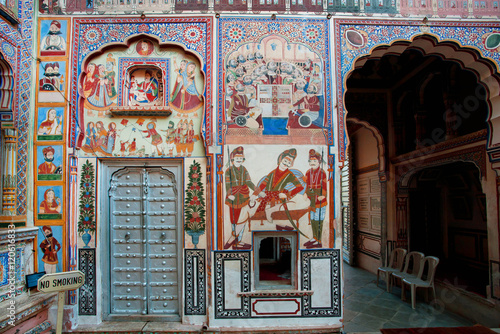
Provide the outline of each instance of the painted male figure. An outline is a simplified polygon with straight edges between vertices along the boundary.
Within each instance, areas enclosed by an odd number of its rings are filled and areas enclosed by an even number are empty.
[[[294,173],[288,169],[292,167],[297,154],[296,149],[292,148],[281,153],[278,158],[278,167],[267,175],[258,188],[256,188],[253,195],[257,195],[262,199],[253,219],[263,218],[265,212],[265,219],[272,223],[271,213],[278,210],[280,204],[286,202],[302,191],[304,188]],[[289,228],[276,225],[277,230],[289,230]],[[287,191],[286,187],[291,184],[293,185],[293,189]]]
[[[248,220],[239,221],[241,209],[249,203],[250,199],[250,189],[254,190],[255,186],[251,180],[250,176],[246,168],[242,164],[245,160],[243,147],[239,146],[232,151],[230,155],[231,165],[225,172],[226,198],[225,204],[229,206],[230,212],[230,218],[232,230],[232,236],[226,244],[225,243],[224,249],[231,247],[234,249],[250,249],[251,245],[242,242],[243,233]]]
[[[312,148],[309,152],[309,164],[311,167],[306,173],[304,180],[306,183],[306,194],[310,201],[310,211],[309,215],[313,234],[313,238],[303,245],[307,248],[321,248],[322,246],[321,241],[323,222],[326,215],[327,207],[327,202],[326,198],[327,190],[327,177],[325,171],[319,166],[322,162],[322,156],[314,150]]]
[[[46,174],[55,174],[56,170],[57,170],[57,166],[53,163],[55,151],[53,147],[49,146],[44,148],[42,152],[44,157],[44,162],[38,166],[38,173],[39,175]]]
[[[53,236],[52,230],[50,226],[43,226],[42,230],[46,238],[41,242],[40,247],[42,249],[43,253],[42,261],[44,262],[44,269],[47,274],[56,273],[56,267],[58,263],[58,258],[57,253],[61,248],[61,246],[57,240]]]

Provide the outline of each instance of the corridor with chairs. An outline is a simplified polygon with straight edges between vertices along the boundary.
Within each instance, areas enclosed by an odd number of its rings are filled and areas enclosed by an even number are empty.
[[[343,267],[344,279],[344,327],[343,331],[347,334],[362,333],[380,333],[380,328],[448,327],[471,326],[475,323],[445,310],[440,303],[426,303],[423,297],[417,298],[416,308],[412,310],[410,294],[406,287],[406,301],[401,301],[401,289],[399,284],[393,287],[390,293],[386,291],[385,278],[382,274],[378,288],[376,284],[376,275],[362,269],[350,266],[344,263]]]

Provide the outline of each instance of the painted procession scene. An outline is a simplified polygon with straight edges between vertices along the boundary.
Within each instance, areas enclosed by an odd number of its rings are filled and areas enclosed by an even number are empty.
[[[224,173],[225,193],[224,200],[225,206],[224,249],[252,249],[250,231],[260,230],[297,231],[300,235],[300,245],[304,248],[319,248],[328,247],[328,234],[329,228],[327,192],[328,182],[326,159],[326,152],[320,147],[300,147],[292,148],[285,146],[279,146],[273,147],[273,152],[268,152],[269,148],[253,146],[230,147],[229,159],[226,163]],[[252,163],[263,154],[263,149],[268,159],[260,159],[258,164]]]
[[[200,156],[204,154],[204,148],[200,131],[204,104],[204,91],[203,76],[198,59],[175,48],[161,48],[150,40],[140,40],[127,47],[117,47],[87,61],[80,82],[80,91],[84,111],[80,115],[81,149],[87,156],[180,157]]]
[[[322,59],[306,45],[295,43],[291,43],[279,36],[271,35],[258,42],[244,44],[235,51],[228,54],[224,66],[224,80],[225,114],[228,125],[228,135],[256,134],[261,135],[285,135],[292,134],[296,129],[319,130],[324,127],[324,71]],[[252,131],[241,131],[248,128]]]

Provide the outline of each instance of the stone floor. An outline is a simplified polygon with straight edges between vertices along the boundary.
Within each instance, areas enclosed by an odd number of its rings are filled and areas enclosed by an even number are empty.
[[[386,292],[385,281],[381,280],[377,288],[376,283],[376,275],[362,269],[344,264],[344,330],[345,334],[364,333],[375,333],[380,334],[379,328],[439,327],[473,326],[472,322],[442,309],[436,308],[426,303],[423,298],[417,300],[417,306],[414,311],[411,306],[411,300],[407,288],[407,301],[401,301],[401,291],[400,287],[394,287],[391,293]]]

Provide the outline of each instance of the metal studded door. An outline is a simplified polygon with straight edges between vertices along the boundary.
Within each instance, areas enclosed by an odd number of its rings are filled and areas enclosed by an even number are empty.
[[[110,315],[152,315],[179,316],[179,306],[177,226],[178,202],[176,176],[174,172],[160,167],[125,167],[112,174],[109,193],[110,223]]]

